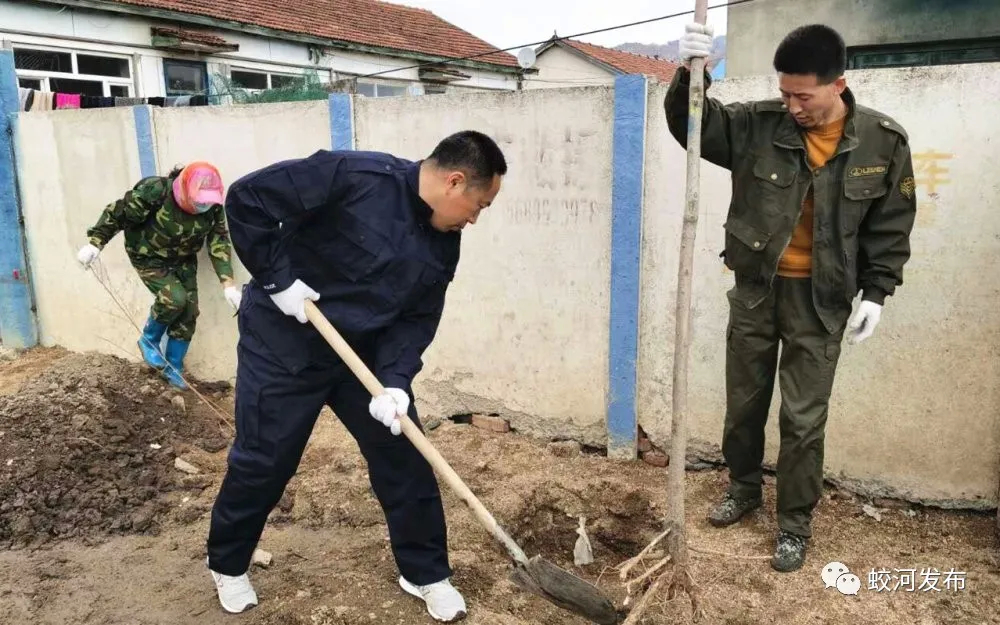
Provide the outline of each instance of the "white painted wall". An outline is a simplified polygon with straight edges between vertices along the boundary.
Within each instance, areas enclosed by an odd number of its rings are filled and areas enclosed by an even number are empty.
[[[599,66],[559,46],[552,46],[537,56],[536,65],[538,74],[526,76],[524,83],[524,89],[544,89],[604,85],[613,85],[615,75]]]
[[[107,13],[18,0],[0,0],[0,40],[9,40],[16,44],[42,46],[141,56],[136,88],[146,97],[163,96],[165,92],[162,58],[208,61],[210,78],[218,64],[270,72],[298,74],[308,69],[318,70],[322,79],[328,80],[330,71],[348,76],[395,70],[377,78],[384,80],[418,81],[417,60],[345,51],[332,51],[326,54],[317,66],[311,63],[306,44],[263,37],[242,32],[196,27],[191,28],[219,35],[229,42],[239,44],[240,49],[236,52],[201,57],[158,50],[151,47],[150,27],[155,25],[178,26],[171,23],[129,15]],[[516,78],[496,72],[462,69],[471,76],[455,88],[514,90],[517,86]]]
[[[497,412],[509,417],[516,428],[542,435],[573,435],[603,445],[608,346],[611,162],[613,95],[607,88],[558,92],[450,94],[428,98],[358,100],[355,105],[358,149],[389,151],[414,160],[427,155],[442,138],[455,131],[472,127],[493,136],[504,150],[510,170],[498,197],[477,224],[463,233],[462,258],[449,294],[441,329],[425,360],[425,369],[416,388],[422,400],[435,413]]]
[[[421,409],[430,413],[497,412],[511,418],[516,428],[541,436],[568,435],[602,445],[607,388],[611,170],[613,91],[605,88],[450,94],[429,98],[356,99],[356,147],[421,158],[448,132],[473,127],[494,135],[507,154],[510,171],[495,205],[464,236],[462,260],[448,300],[443,324],[416,385]],[[862,346],[846,345],[834,390],[827,440],[827,472],[929,502],[995,505],[1000,461],[1000,326],[1000,274],[990,270],[1000,258],[1000,177],[987,165],[996,153],[991,125],[1000,91],[1000,65],[972,65],[943,68],[850,73],[848,79],[861,101],[894,116],[909,130],[917,160],[919,210],[906,282],[889,301],[876,335]],[[19,155],[29,253],[43,343],[135,356],[136,333],[90,276],[76,266],[75,253],[100,210],[139,178],[132,110],[115,109],[20,114]],[[641,425],[660,443],[669,431],[675,279],[684,191],[684,153],[667,131],[662,111],[665,84],[650,90],[644,212],[638,402]],[[215,161],[228,182],[257,167],[330,145],[325,102],[225,108],[153,109],[160,170],[196,157]],[[691,384],[692,435],[698,445],[718,445],[724,411],[724,334],[730,278],[717,258],[730,188],[727,173],[705,163],[696,258]],[[206,379],[233,378],[235,325],[203,253],[200,279],[203,312],[189,361],[193,374]],[[151,299],[127,263],[118,236],[102,257],[135,322],[143,321]],[[716,82],[709,94],[727,101],[768,97],[777,92],[774,78],[770,76]],[[776,421],[769,424],[768,462],[776,457]],[[931,164],[945,170],[932,190]]]
[[[918,216],[912,239],[913,255],[904,272],[905,282],[887,302],[882,321],[873,338],[858,347],[845,344],[833,392],[826,441],[827,474],[883,485],[899,493],[929,500],[956,499],[982,505],[996,502],[1000,454],[1000,323],[1000,274],[990,270],[1000,259],[1000,175],[983,165],[996,157],[995,132],[983,128],[992,124],[1000,91],[1000,64],[848,72],[848,81],[860,102],[893,116],[909,131],[918,185]],[[663,112],[666,84],[652,90],[649,107],[639,387],[640,423],[660,442],[669,436],[676,277],[681,220],[685,193],[685,153],[668,133]],[[720,442],[724,413],[724,335],[728,312],[726,293],[734,281],[717,256],[723,247],[723,225],[730,197],[729,173],[703,161],[701,199],[694,281],[690,385],[691,435],[710,444]],[[777,80],[770,76],[729,79],[715,84],[708,94],[725,102],[775,97]],[[766,462],[777,461],[777,390],[768,431]],[[945,155],[934,162],[947,182],[931,187],[928,154]]]
[[[136,353],[136,331],[95,279],[75,265],[75,251],[87,242],[86,233],[106,204],[118,198],[141,177],[132,109],[124,108],[56,111],[20,115],[18,125],[20,182],[27,248],[40,328],[40,342],[45,345],[62,345],[72,350],[94,350],[124,356]],[[123,250],[123,238],[118,236],[101,257],[112,287],[124,303],[133,321],[141,324],[152,300],[128,262]]]
[[[135,330],[95,279],[75,263],[75,251],[87,242],[86,232],[107,204],[121,197],[140,177],[132,108],[27,113],[19,116],[20,172],[24,187],[23,203],[32,275],[36,285],[42,343],[79,351],[94,350],[135,357]],[[151,107],[156,139],[158,171],[164,174],[176,165],[196,159],[209,161],[217,165],[227,185],[243,174],[282,159],[304,156],[330,145],[330,129],[326,101],[264,105],[179,109]],[[225,301],[205,249],[199,255],[200,319],[188,359],[191,369],[211,379],[232,379],[235,374],[236,322]],[[117,235],[101,255],[116,293],[129,308],[132,323],[143,324],[153,299],[134,273],[124,252],[122,234]],[[235,277],[243,284],[249,277],[234,254]]]

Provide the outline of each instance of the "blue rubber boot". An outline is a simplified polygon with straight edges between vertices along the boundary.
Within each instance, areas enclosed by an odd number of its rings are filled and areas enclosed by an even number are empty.
[[[188,388],[181,376],[183,372],[183,361],[190,345],[190,341],[184,341],[169,337],[166,348],[166,360],[168,365],[164,371],[164,375],[169,383],[178,389],[185,390]]]
[[[138,344],[144,360],[149,366],[157,370],[161,370],[165,368],[167,363],[161,354],[159,346],[163,335],[166,329],[166,325],[158,322],[153,319],[152,314],[149,315]]]

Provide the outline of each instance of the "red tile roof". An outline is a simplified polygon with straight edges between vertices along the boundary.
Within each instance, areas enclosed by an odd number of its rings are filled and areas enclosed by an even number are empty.
[[[497,51],[474,61],[510,67],[517,67],[517,59],[428,11],[375,0],[107,0],[113,4],[123,4],[195,15],[314,37],[449,58],[458,58]]]
[[[669,82],[678,68],[678,64],[669,61],[647,56],[612,49],[571,39],[563,39],[562,42],[580,52],[616,69],[627,74],[642,74],[655,77],[665,82]]]

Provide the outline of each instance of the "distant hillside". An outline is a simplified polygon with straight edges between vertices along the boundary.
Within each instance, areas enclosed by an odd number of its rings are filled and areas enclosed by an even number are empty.
[[[614,49],[679,62],[679,42],[675,40],[665,44],[648,44],[633,42],[627,42],[614,47]],[[722,35],[714,39],[713,49],[710,61],[716,61],[725,57],[726,47],[726,36]]]

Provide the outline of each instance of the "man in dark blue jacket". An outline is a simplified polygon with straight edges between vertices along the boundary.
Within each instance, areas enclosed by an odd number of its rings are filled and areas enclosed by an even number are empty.
[[[402,589],[424,600],[431,616],[442,621],[458,620],[467,614],[463,597],[450,585],[445,520],[437,481],[428,463],[400,432],[397,417],[406,413],[419,427],[410,384],[422,366],[421,356],[435,335],[459,258],[460,234],[495,199],[508,166],[500,149],[488,136],[468,130],[445,138],[425,161],[412,162],[378,152],[320,151],[309,157],[277,163],[237,180],[228,191],[226,210],[233,247],[253,278],[247,285],[240,309],[236,401],[236,438],[228,459],[228,470],[213,508],[208,543],[208,562],[223,609],[237,614],[259,602],[246,574],[266,520],[295,472],[321,407],[328,405],[356,440],[368,465],[371,484],[386,516]],[[315,303],[387,389],[385,395],[373,398],[307,320],[303,307],[307,298]]]

